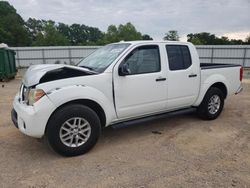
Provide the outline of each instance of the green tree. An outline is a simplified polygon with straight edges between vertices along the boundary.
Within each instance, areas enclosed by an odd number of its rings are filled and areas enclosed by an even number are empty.
[[[36,37],[36,41],[34,43],[35,46],[60,46],[69,45],[69,42],[67,38],[61,33],[60,33],[52,22],[46,22],[48,23],[44,26],[43,31],[38,33]]]
[[[87,44],[86,40],[87,42],[87,27],[84,25],[76,24],[72,24],[70,27],[70,41],[72,45],[85,45]]]
[[[174,41],[179,41],[179,38],[178,31],[174,30],[169,30],[171,31],[168,31],[165,35],[163,39],[165,40]]]
[[[59,23],[57,27],[58,31],[61,33],[70,41],[71,45],[93,45],[97,44],[99,40],[103,38],[104,34],[99,29],[95,27],[91,27],[84,25],[77,24],[73,24],[69,26],[65,24],[61,23]]]
[[[120,24],[118,28],[118,35],[120,40],[128,41],[137,40],[141,40],[142,38],[142,34],[136,30],[135,26],[129,22],[124,25]]]
[[[207,33],[208,32],[203,32],[201,33],[194,33],[196,34],[191,33],[187,35],[188,41],[189,42],[193,42],[191,43],[198,45],[196,44],[209,45],[241,45],[245,43],[241,40],[231,39],[231,40],[227,37],[224,36],[220,37],[216,37],[215,34]]]
[[[97,28],[95,27],[87,27],[87,34],[86,32],[87,36],[87,45],[95,45],[99,43],[100,42],[98,41],[104,37],[104,33]]]
[[[215,44],[219,44],[224,45],[230,44],[230,41],[228,37],[222,36],[221,38],[215,37]]]
[[[70,41],[71,37],[71,32],[70,28],[67,24],[61,23],[59,22],[57,26],[58,31],[62,34]]]
[[[50,20],[46,21],[48,20],[38,20],[34,18],[29,18],[25,23],[26,27],[28,28],[29,34],[32,39],[33,43],[34,42],[36,41],[38,36],[41,37],[42,33],[46,32],[45,31],[45,29],[46,25],[50,24],[54,25],[55,23],[54,21]]]
[[[250,44],[250,34],[246,37],[245,42],[245,44]]]
[[[241,39],[231,39],[229,42],[230,45],[243,45],[248,43],[244,43]]]
[[[10,46],[25,46],[30,45],[31,41],[29,37],[28,31],[24,24],[25,23],[24,21],[18,13],[17,15],[16,9],[12,6],[6,1],[0,1],[0,43],[2,42],[7,44]]]
[[[154,39],[147,34],[143,34],[145,35],[142,35],[142,40],[152,40]]]
[[[0,42],[4,42],[11,46],[26,46],[30,45],[43,46],[68,45],[96,45],[105,44],[113,42],[117,42],[123,40],[127,41],[132,40],[153,40],[148,34],[143,35],[138,31],[136,29],[134,25],[129,22],[125,24],[120,24],[119,26],[111,25],[108,28],[106,33],[102,32],[98,28],[85,25],[77,24],[68,25],[63,23],[57,23],[51,20],[41,20],[33,18],[29,18],[26,22],[17,14],[15,8],[5,1],[0,1]]]
[[[202,41],[198,38],[194,38],[189,42],[191,42],[195,45],[203,45]]]
[[[201,32],[203,33],[198,33],[192,34],[192,33],[187,35],[188,40],[186,41],[191,42],[195,44],[195,41],[199,41],[201,43],[199,44],[206,45],[214,44],[216,43],[215,40],[216,38],[214,34],[212,34],[205,32]]]
[[[119,33],[117,27],[114,25],[110,25],[108,28],[104,38],[104,43],[108,43],[117,42],[120,40],[119,37]]]
[[[105,44],[114,42],[118,42],[123,40],[124,41],[141,40],[142,40],[142,34],[136,30],[135,26],[131,23],[129,22],[124,25],[120,24],[118,27],[114,25],[110,25],[107,30],[103,38],[100,42],[100,43]]]

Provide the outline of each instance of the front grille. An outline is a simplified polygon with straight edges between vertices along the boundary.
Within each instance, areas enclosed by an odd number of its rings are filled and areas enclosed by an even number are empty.
[[[29,91],[27,87],[23,84],[22,83],[20,90],[20,101],[25,102],[27,102],[28,98],[28,95]]]
[[[17,122],[18,116],[15,110],[13,109],[12,108],[11,114],[11,118],[13,122],[16,127],[17,129],[18,127],[18,123]]]

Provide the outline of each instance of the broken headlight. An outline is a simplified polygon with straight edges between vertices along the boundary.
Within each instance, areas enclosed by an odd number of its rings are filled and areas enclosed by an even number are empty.
[[[45,92],[41,89],[35,89],[31,88],[30,90],[29,88],[28,94],[28,98],[27,103],[28,105],[32,105],[45,95]]]

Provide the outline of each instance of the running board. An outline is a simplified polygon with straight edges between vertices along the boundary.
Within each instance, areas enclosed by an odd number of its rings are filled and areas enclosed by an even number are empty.
[[[115,123],[111,125],[114,129],[121,128],[129,126],[133,124],[139,124],[158,119],[170,117],[182,114],[193,112],[195,111],[195,108],[189,107],[191,108],[186,108],[178,110],[167,112],[162,113],[153,115],[145,116],[147,117],[142,117],[130,120],[126,120],[122,122]]]

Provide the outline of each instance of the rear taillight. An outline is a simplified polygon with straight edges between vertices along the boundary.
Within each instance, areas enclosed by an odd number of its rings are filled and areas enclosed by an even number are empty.
[[[242,81],[243,75],[243,67],[241,65],[240,72],[240,81]]]

